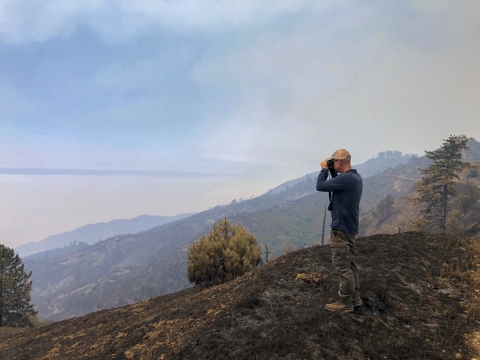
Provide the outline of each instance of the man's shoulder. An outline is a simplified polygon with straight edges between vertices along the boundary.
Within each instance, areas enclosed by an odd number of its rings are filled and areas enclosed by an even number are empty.
[[[346,174],[350,174],[350,176],[356,176],[361,177],[361,176],[356,169],[349,169],[349,170],[344,173]]]

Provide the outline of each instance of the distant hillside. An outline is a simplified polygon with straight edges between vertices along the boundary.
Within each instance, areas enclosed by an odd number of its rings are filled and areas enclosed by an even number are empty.
[[[70,254],[84,249],[89,246],[86,242],[74,242],[69,245],[60,248],[56,248],[44,251],[27,256],[22,259],[24,261],[47,262],[51,261],[51,260],[59,258],[64,257]]]
[[[133,235],[120,235],[101,242],[63,258],[49,260],[48,262],[24,259],[26,269],[33,272],[32,300],[42,317],[57,320],[80,315],[93,311],[136,302],[146,298],[174,292],[190,286],[186,274],[186,260],[189,244],[210,230],[212,223],[225,216],[230,218],[232,223],[241,222],[257,236],[262,246],[268,245],[271,259],[282,254],[282,244],[290,244],[295,248],[311,245],[320,241],[323,215],[323,210],[328,201],[328,195],[316,192],[312,183],[313,193],[291,201],[291,193],[285,192],[278,194],[268,193],[259,197],[223,206],[218,206],[207,211]],[[392,193],[395,198],[407,192],[413,181],[409,180],[401,186],[395,177],[376,175],[365,180],[365,195],[362,200],[362,207],[370,207],[388,193]],[[330,220],[330,214],[327,214],[327,233]],[[417,161],[409,165],[416,170]]]
[[[473,162],[480,161],[480,142],[475,139],[471,139],[467,144],[469,148],[465,155],[464,159],[467,161]]]
[[[117,236],[101,242],[63,258],[44,263],[25,260],[26,269],[33,271],[32,300],[42,317],[57,320],[85,314],[89,312],[133,303],[151,297],[171,293],[190,286],[186,274],[187,253],[191,243],[210,230],[212,223],[226,216],[234,223],[240,222],[256,235],[264,252],[268,246],[270,260],[281,255],[284,251],[292,248],[297,249],[321,242],[324,209],[328,201],[328,195],[303,186],[294,193],[287,191],[276,194],[270,193],[251,199],[213,208],[178,221],[160,226],[137,234]],[[364,178],[364,191],[361,203],[362,220],[366,219],[381,199],[389,193],[395,200],[395,213],[402,214],[407,222],[416,216],[413,211],[401,209],[412,204],[403,205],[403,196],[409,193],[412,184],[420,178],[419,168],[427,167],[430,160],[423,156],[418,158],[412,157],[409,162],[370,177]],[[369,223],[361,222],[361,228],[367,234],[392,231],[393,227],[387,228],[380,227],[387,222],[380,222],[375,218]],[[326,215],[325,244],[329,237],[330,212]],[[467,216],[473,219],[480,218],[479,211],[470,211]]]
[[[50,236],[37,242],[31,242],[20,246],[14,249],[22,258],[36,253],[66,246],[68,246],[72,243],[86,242],[88,244],[92,244],[100,240],[106,239],[115,235],[135,233],[142,231],[164,224],[191,216],[193,213],[171,216],[158,216],[144,215],[131,219],[122,219],[106,222],[86,225],[69,232],[66,232]]]
[[[256,235],[262,246],[263,252],[268,245],[270,260],[283,254],[285,248],[299,249],[314,244],[319,244],[321,240],[324,209],[328,199],[326,195],[317,192],[309,195],[255,212],[241,213],[229,217],[232,223],[240,222]],[[375,217],[370,224],[361,220],[362,231],[368,235],[386,232],[399,232],[396,219],[403,225],[399,231],[405,231],[412,220],[418,216],[419,209],[403,197],[410,192],[412,184],[421,177],[418,168],[428,166],[429,161],[425,156],[413,160],[407,164],[400,165],[383,173],[364,179],[364,195],[361,202],[362,218],[371,216],[371,210],[385,195],[390,194],[395,198],[394,210],[391,217],[382,223]],[[133,288],[137,293],[145,289],[151,294],[172,292],[190,286],[187,277],[187,262],[188,246],[186,245],[171,253],[168,257],[152,261],[145,272],[133,275],[131,279],[122,285],[117,284],[119,293],[126,293]],[[471,228],[470,235],[480,235],[480,227],[476,226],[480,217],[480,209],[477,207],[468,212],[465,218],[465,227]],[[330,212],[326,214],[325,244],[329,241]],[[207,226],[202,233],[197,235],[194,239],[198,239],[201,234],[205,234],[210,230]]]
[[[474,359],[480,357],[480,300],[476,292],[480,285],[480,243],[471,239],[411,232],[392,235],[384,234],[358,239],[356,249],[356,261],[360,268],[362,306],[351,313],[332,313],[324,310],[324,304],[337,298],[338,283],[337,274],[332,268],[330,246],[316,246],[289,253],[262,267],[230,282],[203,290],[198,287],[119,308],[97,312],[81,317],[54,323],[44,328],[22,329],[0,328],[0,352],[2,359],[196,359],[328,359],[332,360],[405,359]]]
[[[450,200],[449,205],[449,214],[447,220],[447,230],[450,229],[458,234],[469,236],[475,236],[480,234],[480,170],[476,170],[467,169],[460,174],[460,179],[457,183],[459,196]],[[391,233],[400,231],[419,230],[414,221],[422,215],[421,212],[422,207],[414,204],[408,198],[415,194],[411,188],[406,195],[396,199],[389,216],[381,217],[371,209],[363,213],[360,220],[363,235],[370,235],[378,233]],[[472,162],[480,169],[480,161]]]
[[[37,261],[25,258],[24,262],[26,271],[32,271],[32,300],[41,317],[56,320],[82,315],[92,311],[128,304],[150,297],[177,291],[184,286],[184,278],[181,283],[167,277],[156,283],[145,283],[150,265],[158,262],[164,263],[170,256],[196,240],[198,235],[210,228],[212,223],[225,216],[231,218],[240,213],[257,212],[289,201],[279,196],[260,197],[225,206],[217,206],[209,210],[135,234],[115,236],[64,257],[47,261]]]

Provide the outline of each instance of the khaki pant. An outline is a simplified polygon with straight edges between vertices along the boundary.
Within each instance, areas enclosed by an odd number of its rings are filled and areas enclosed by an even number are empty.
[[[355,235],[348,234],[332,228],[330,236],[330,243],[332,251],[332,263],[339,273],[339,293],[342,295],[349,296],[353,295],[356,290],[359,291],[359,282],[358,269],[353,261],[354,255],[355,239]]]

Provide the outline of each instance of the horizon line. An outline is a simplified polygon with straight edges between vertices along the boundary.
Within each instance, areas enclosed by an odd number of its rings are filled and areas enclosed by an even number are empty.
[[[114,169],[110,170],[88,169],[72,169],[50,168],[0,168],[0,175],[38,175],[51,176],[62,175],[73,176],[77,175],[84,176],[110,176],[121,175],[125,176],[132,175],[143,176],[166,177],[199,176],[205,177],[216,176],[228,176],[231,174],[216,172],[182,171],[160,170],[134,170]]]

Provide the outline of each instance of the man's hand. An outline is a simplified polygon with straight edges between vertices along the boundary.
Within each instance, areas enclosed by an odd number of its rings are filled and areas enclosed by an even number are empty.
[[[323,160],[320,164],[321,169],[328,169],[327,161],[325,160]]]

